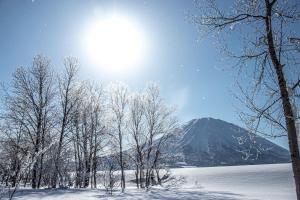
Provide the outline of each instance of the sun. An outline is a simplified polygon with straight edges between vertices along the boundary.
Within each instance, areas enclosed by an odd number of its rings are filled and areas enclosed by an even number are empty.
[[[103,17],[96,20],[91,24],[87,31],[85,41],[85,45],[87,53],[92,61],[103,69],[110,72],[126,72],[133,71],[141,62],[144,56],[146,47],[146,42],[144,34],[141,27],[137,25],[134,21],[124,16],[120,16],[115,14],[114,15]]]

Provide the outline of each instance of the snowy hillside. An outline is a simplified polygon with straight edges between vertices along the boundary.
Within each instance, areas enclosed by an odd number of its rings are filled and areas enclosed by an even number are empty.
[[[165,187],[156,187],[147,192],[136,189],[135,185],[131,182],[127,182],[128,186],[125,193],[115,192],[112,197],[106,195],[103,190],[78,189],[52,190],[45,189],[36,191],[32,190],[25,190],[17,193],[15,199],[18,200],[56,200],[60,199],[69,200],[85,200],[108,199],[168,199],[181,200],[185,199],[198,200],[260,200],[292,200],[296,199],[291,168],[291,164],[273,164],[271,165],[232,166],[225,167],[191,168],[171,169],[171,179],[163,185]],[[133,176],[132,171],[127,171],[128,176]]]
[[[218,119],[208,118],[204,118],[200,119],[195,119],[185,124],[180,132],[176,132],[171,140],[172,144],[177,143],[177,146],[173,145],[167,150],[177,156],[172,161],[169,165],[178,167],[183,163],[190,166],[210,166],[233,165],[263,164],[282,163],[289,162],[290,158],[287,150],[259,136],[255,135],[250,139],[249,133],[244,129],[235,125]]]

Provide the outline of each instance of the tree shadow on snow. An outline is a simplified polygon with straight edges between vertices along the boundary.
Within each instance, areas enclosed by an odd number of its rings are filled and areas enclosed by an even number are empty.
[[[149,192],[143,191],[130,191],[126,192],[123,194],[113,194],[112,196],[102,195],[95,195],[100,199],[106,199],[109,197],[116,200],[130,199],[135,200],[153,199],[162,200],[241,200],[245,199],[245,196],[238,194],[227,192],[215,191],[211,191],[207,192],[194,190],[190,189],[178,190],[174,189],[170,190],[171,189],[156,188],[152,188]]]
[[[14,199],[16,199],[19,197],[23,197],[29,195],[37,195],[43,197],[47,196],[48,197],[53,197],[68,194],[77,194],[84,193],[88,191],[87,189],[64,189],[58,188],[56,189],[18,189],[14,196]],[[91,190],[90,188],[89,190]]]
[[[170,190],[159,192],[155,191],[151,191],[151,195],[148,196],[152,199],[177,200],[182,200],[184,199],[195,200],[241,200],[245,198],[242,195],[228,192],[215,191],[203,192],[205,191],[190,190],[184,189],[186,190]]]
[[[245,196],[238,194],[228,192],[214,191],[202,191],[196,188],[189,188],[179,189],[173,188],[169,189],[163,188],[151,188],[148,192],[144,190],[136,190],[138,189],[131,190],[127,190],[124,194],[117,192],[111,196],[105,193],[105,190],[99,189],[46,189],[32,190],[34,189],[22,189],[18,190],[13,199],[18,199],[18,197],[31,196],[35,196],[51,198],[55,198],[60,199],[63,195],[70,194],[77,194],[88,193],[92,191],[97,192],[95,193],[84,198],[88,200],[88,197],[95,197],[98,199],[112,199],[121,200],[125,199],[140,200],[148,199],[175,200],[244,200]]]

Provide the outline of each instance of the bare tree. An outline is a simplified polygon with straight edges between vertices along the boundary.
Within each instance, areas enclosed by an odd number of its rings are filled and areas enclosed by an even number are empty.
[[[0,199],[6,197],[9,199],[12,199],[19,185],[20,180],[23,174],[23,169],[26,162],[25,159],[28,158],[29,151],[28,150],[28,146],[24,140],[24,136],[22,133],[22,125],[20,124],[18,125],[13,122],[16,122],[6,119],[2,122],[1,131],[1,138],[0,142],[2,149],[0,156],[1,163],[0,174],[2,174],[2,180],[0,184],[2,190],[4,190],[0,192]],[[3,183],[5,178],[5,185]]]
[[[31,173],[32,188],[38,187],[39,161],[42,168],[43,158],[42,153],[45,147],[45,137],[51,127],[51,121],[54,97],[52,72],[50,70],[50,60],[47,58],[39,55],[34,58],[33,64],[30,69],[18,68],[14,74],[13,79],[12,90],[8,93],[6,105],[7,105],[7,111],[5,118],[13,120],[17,123],[22,125],[22,130],[30,140],[32,146],[30,150],[32,154],[32,160],[33,164]]]
[[[176,121],[172,114],[174,110],[165,105],[160,95],[158,87],[153,84],[149,85],[144,93],[129,94],[127,86],[121,83],[110,84],[108,94],[101,86],[87,82],[77,81],[76,76],[78,64],[75,58],[66,58],[65,63],[65,71],[58,77],[56,86],[50,66],[50,60],[42,56],[36,56],[31,68],[18,68],[14,74],[12,84],[4,92],[0,112],[0,176],[1,186],[12,188],[12,196],[20,184],[27,185],[31,179],[32,188],[65,186],[72,186],[74,181],[76,187],[97,187],[97,174],[100,164],[99,160],[105,157],[109,159],[106,163],[106,176],[104,183],[110,192],[117,186],[121,186],[123,193],[125,189],[125,169],[130,166],[128,148],[131,141],[134,147],[132,155],[135,159],[137,174],[137,186],[142,188],[160,181],[160,175],[159,171],[163,165],[164,147],[167,143],[169,135],[176,126]],[[115,172],[120,169],[120,173]]]
[[[297,199],[300,199],[300,165],[299,146],[297,138],[296,123],[297,119],[291,105],[291,98],[299,103],[300,69],[299,64],[299,50],[297,40],[298,33],[294,27],[299,26],[299,3],[296,1],[261,0],[257,1],[247,0],[236,0],[232,6],[222,5],[213,0],[206,1],[197,1],[197,5],[200,10],[200,15],[192,16],[193,22],[198,26],[200,31],[205,30],[206,33],[216,33],[217,37],[227,41],[231,40],[242,45],[242,49],[236,50],[240,53],[234,53],[227,48],[224,49],[229,56],[238,59],[239,75],[244,79],[250,73],[253,80],[250,85],[250,89],[245,89],[245,81],[238,86],[242,89],[243,98],[242,100],[253,114],[241,115],[247,121],[252,130],[261,133],[275,137],[287,134],[296,188]],[[269,126],[272,130],[277,132],[277,134],[266,132],[265,125]]]
[[[121,170],[121,184],[122,192],[124,192],[125,188],[125,165],[123,157],[124,143],[124,135],[126,122],[125,121],[125,115],[128,102],[128,91],[127,86],[121,83],[114,83],[109,86],[109,109],[111,110],[112,126],[114,133],[118,136],[114,138],[116,138],[119,148],[119,163]]]
[[[141,94],[135,93],[137,94],[132,94],[129,101],[129,115],[128,124],[129,132],[132,137],[133,141],[133,147],[134,151],[133,154],[132,159],[136,164],[136,182],[138,189],[139,187],[143,188],[144,186],[144,153],[147,140],[146,141],[145,126],[145,119],[144,104],[143,97]]]
[[[77,59],[71,57],[67,57],[64,62],[65,70],[62,75],[59,79],[59,100],[60,110],[61,116],[59,120],[60,127],[58,145],[54,160],[54,164],[55,168],[53,173],[52,182],[52,188],[55,188],[57,184],[57,179],[59,172],[59,164],[62,163],[60,159],[63,145],[65,136],[68,126],[70,123],[70,116],[74,109],[74,107],[78,100],[78,95],[76,95],[77,90],[76,81],[76,76],[78,69],[78,63]]]
[[[82,88],[82,92],[78,95],[82,97],[80,97],[75,110],[72,117],[72,139],[74,147],[74,155],[76,168],[75,183],[75,187],[88,187],[91,182],[91,187],[96,188],[97,184],[97,180],[96,176],[98,163],[98,155],[103,146],[105,134],[105,109],[103,95],[103,91],[102,87],[98,87],[91,84],[85,83]]]
[[[175,109],[167,107],[160,95],[159,87],[155,84],[149,84],[146,90],[145,95],[144,103],[145,113],[146,137],[147,137],[146,145],[145,162],[146,168],[145,179],[146,187],[148,188],[153,180],[154,176],[154,171],[159,165],[160,157],[163,152],[162,149],[163,145],[167,142],[170,133],[172,133],[177,127],[177,119],[173,115]],[[159,183],[160,181],[159,173],[156,174]]]

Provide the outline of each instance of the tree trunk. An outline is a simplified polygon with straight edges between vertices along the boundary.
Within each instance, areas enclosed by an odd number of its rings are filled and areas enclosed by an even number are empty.
[[[92,171],[93,175],[93,182],[94,188],[97,188],[97,179],[96,181],[97,177],[96,174],[97,176],[97,160],[96,153],[94,154],[93,163],[93,173]]]
[[[160,186],[161,184],[161,180],[159,172],[159,169],[156,168],[155,170],[156,172],[157,181]]]
[[[43,174],[43,163],[44,153],[42,153],[40,161],[40,166],[39,175],[38,179],[37,188],[40,188],[41,184],[42,174],[43,176],[42,172]]]
[[[35,189],[37,187],[36,183],[37,177],[37,173],[38,163],[39,162],[35,161],[32,169],[32,180],[31,184],[33,189]]]
[[[144,184],[145,180],[144,175],[144,169],[143,165],[141,165],[140,174],[140,182],[139,180],[140,184],[140,187],[143,188],[144,188]]]
[[[288,135],[288,140],[291,158],[295,184],[296,188],[297,199],[300,200],[300,158],[299,153],[297,133],[296,128],[294,115],[290,101],[285,78],[283,71],[283,66],[280,62],[276,54],[276,49],[275,51],[272,29],[272,23],[271,19],[272,15],[272,4],[267,0],[266,1],[266,17],[265,21],[267,37],[268,45],[268,50],[277,76],[278,84],[280,90],[282,105],[284,113],[285,119]]]
[[[124,166],[123,158],[122,145],[122,140],[121,129],[120,124],[118,128],[119,130],[119,147],[120,159],[121,175],[121,184],[122,192],[124,192],[125,188],[125,181]]]
[[[37,136],[37,138],[35,146],[35,150],[34,154],[35,154],[33,158],[33,164],[34,162],[32,169],[32,177],[31,184],[33,189],[35,189],[37,186],[37,181],[38,165],[38,157],[39,147],[40,139],[39,141],[39,136]]]
[[[145,185],[147,189],[150,185],[150,178],[151,170],[149,169],[146,170],[145,184]]]
[[[20,165],[17,157],[16,158],[15,156],[14,161],[12,165],[12,170],[13,174],[10,179],[12,180],[10,180],[12,183],[12,187],[15,187],[17,182],[18,177],[20,169]]]
[[[139,188],[139,183],[140,185],[139,180],[139,168],[137,164],[136,167],[135,175],[137,188]]]
[[[26,175],[24,182],[24,187],[26,187],[29,175],[29,172],[27,172]]]
[[[42,134],[42,139],[41,137],[42,141],[41,140],[42,151],[40,160],[40,164],[39,175],[38,180],[37,187],[40,188],[43,170],[43,162],[44,156],[45,152],[44,154],[45,142],[45,130],[46,132],[45,128],[46,124],[45,122],[46,122],[44,118],[44,126]]]
[[[57,182],[58,173],[59,169],[58,163],[60,158],[62,147],[64,134],[65,130],[66,119],[65,115],[63,118],[61,130],[60,135],[59,141],[58,148],[55,158],[54,164],[55,166],[54,173],[52,179],[52,188],[56,188]]]

